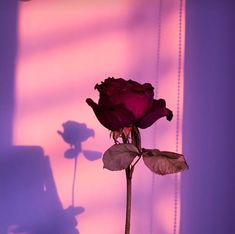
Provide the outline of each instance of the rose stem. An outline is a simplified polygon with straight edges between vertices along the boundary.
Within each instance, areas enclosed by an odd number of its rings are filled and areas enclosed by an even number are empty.
[[[132,176],[134,169],[134,167],[130,166],[129,167],[125,169],[126,177],[126,212],[125,229],[125,234],[130,234],[130,230],[131,214],[131,208],[132,190]],[[123,135],[122,136],[123,143],[129,143],[129,139]]]
[[[126,175],[126,184],[127,188],[126,197],[126,217],[125,230],[125,234],[130,234],[130,229],[131,213],[131,202],[132,186],[132,176],[134,169],[134,167],[127,167],[129,168],[125,169]]]
[[[73,174],[72,189],[72,207],[74,207],[74,203],[75,191],[76,175],[77,169],[77,160],[78,156],[77,155],[74,159],[74,169]]]
[[[132,190],[132,177],[134,170],[135,165],[138,163],[141,157],[139,155],[139,157],[136,162],[132,165],[130,165],[126,170],[125,168],[126,178],[126,189],[127,187],[126,196],[126,217],[125,230],[125,234],[130,234],[130,230],[131,214],[131,208]],[[138,128],[133,127],[132,132],[131,141],[141,152],[140,141],[140,134]],[[129,143],[129,139],[123,133],[122,136],[123,143]]]

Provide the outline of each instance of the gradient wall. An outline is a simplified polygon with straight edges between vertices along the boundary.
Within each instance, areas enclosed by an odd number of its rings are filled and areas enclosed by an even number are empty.
[[[13,45],[17,42],[17,57],[15,81],[15,89],[11,87],[11,93],[15,103],[13,129],[8,128],[8,133],[13,135],[13,145],[41,146],[49,157],[57,191],[60,200],[64,208],[68,207],[71,203],[71,189],[73,165],[72,161],[64,158],[64,152],[68,147],[57,134],[57,130],[62,129],[61,124],[68,120],[75,120],[95,130],[95,137],[87,140],[81,147],[85,150],[94,150],[104,152],[112,143],[108,131],[99,124],[90,108],[84,101],[88,96],[97,101],[98,95],[94,88],[95,84],[110,76],[132,79],[141,82],[151,82],[156,88],[156,97],[167,99],[167,105],[175,113],[179,107],[179,139],[178,150],[181,151],[181,132],[183,89],[183,71],[181,71],[181,82],[179,87],[177,82],[178,72],[179,1],[145,1],[104,1],[93,1],[34,0],[20,2],[13,9],[18,12],[17,25],[17,37],[9,35],[9,38],[14,38]],[[124,226],[125,200],[125,179],[124,172],[111,172],[103,169],[102,160],[88,161],[80,154],[78,161],[78,169],[75,201],[76,205],[84,207],[86,211],[78,216],[78,228],[81,234],[99,233],[106,234],[123,234]],[[157,233],[162,234],[177,233],[180,220],[180,192],[175,186],[180,183],[180,177],[170,176],[162,177],[153,175],[141,162],[136,168],[133,181],[133,202],[132,233],[138,234],[145,233]],[[168,122],[164,119],[159,120],[152,128],[142,131],[143,141],[143,147],[155,148],[176,151],[176,117],[172,122]],[[182,30],[182,45],[184,42],[184,15],[183,13]],[[14,75],[6,75],[2,79],[7,83]],[[9,70],[14,70],[14,66],[6,64]],[[6,48],[13,48],[9,40]],[[161,37],[159,37],[159,26],[161,22]],[[160,52],[157,44],[160,39]],[[180,98],[177,106],[177,93]],[[13,51],[12,63],[16,51]]]

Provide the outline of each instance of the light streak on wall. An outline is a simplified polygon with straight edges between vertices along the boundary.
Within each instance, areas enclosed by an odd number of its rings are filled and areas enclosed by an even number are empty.
[[[39,145],[43,147],[46,153],[50,158],[58,192],[64,207],[70,206],[71,196],[71,184],[73,163],[62,156],[66,146],[55,132],[60,129],[62,123],[70,119],[86,123],[88,127],[95,129],[95,138],[89,140],[82,145],[84,149],[104,151],[113,143],[109,138],[109,132],[100,125],[91,110],[84,101],[88,97],[98,100],[98,94],[93,90],[94,85],[109,76],[129,78],[142,82],[153,82],[156,74],[156,41],[157,35],[156,26],[158,1],[152,1],[147,4],[143,1],[79,1],[56,0],[52,1],[33,1],[27,2],[20,2],[19,7],[19,45],[17,71],[16,106],[16,113],[14,127],[14,144]],[[78,175],[76,195],[76,204],[85,207],[85,213],[79,216],[79,229],[82,234],[98,233],[107,234],[114,233],[118,234],[123,232],[124,225],[125,197],[125,181],[123,172],[113,173],[103,169],[101,160],[90,163],[81,156],[78,161]],[[158,192],[154,204],[148,203],[151,191],[151,174],[141,163],[137,168],[134,180],[133,233],[148,233],[149,226],[150,206],[154,206],[154,218],[160,234],[170,233],[172,229],[173,211],[173,200],[172,177],[163,178],[157,177]],[[169,108],[175,110],[176,106],[177,68],[177,56],[178,48],[177,29],[178,5],[168,0],[164,2],[164,10],[161,73],[158,97],[166,98]],[[175,119],[171,124],[161,119],[157,125],[157,131],[162,131],[161,138],[157,139],[157,145],[163,149],[175,150]],[[143,131],[145,144],[155,148],[155,143],[153,129]]]

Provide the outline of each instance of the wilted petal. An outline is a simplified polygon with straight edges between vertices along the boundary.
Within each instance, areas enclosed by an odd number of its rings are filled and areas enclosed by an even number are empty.
[[[126,127],[122,128],[118,129],[120,130],[112,131],[110,136],[113,138],[116,143],[118,142],[118,138],[122,138],[124,136],[125,138],[129,138],[132,130],[132,127]]]
[[[117,93],[126,86],[126,81],[124,79],[120,78],[108,77],[110,78],[105,79],[101,84],[97,84],[95,85],[95,89],[97,89],[100,93],[101,96],[104,95],[107,97],[107,96],[111,96],[116,94]]]
[[[134,118],[133,114],[121,106],[122,105],[115,106],[109,109],[104,109],[99,105],[95,103],[92,99],[87,99],[86,101],[92,108],[97,118],[102,125],[112,131],[118,130],[118,129],[126,127],[130,127],[132,123],[133,123],[135,118]]]
[[[106,109],[112,108],[114,106],[121,105],[135,116],[135,122],[143,117],[148,111],[152,107],[154,93],[153,91],[154,89],[151,84],[147,83],[143,84],[143,85],[135,81],[131,80],[127,81],[121,78],[117,79],[112,78],[108,78],[103,82],[99,85],[98,84],[94,87],[100,92],[100,97],[97,105],[104,107]]]
[[[154,99],[152,107],[148,113],[137,123],[137,127],[144,128],[146,128],[150,126],[157,120],[161,118],[166,116],[167,120],[171,121],[170,120],[172,119],[173,115],[172,111],[166,108],[166,103],[164,99],[154,100],[156,99]]]
[[[105,108],[106,109],[113,108],[114,106],[118,106],[120,105],[127,110],[132,113],[135,118],[135,121],[143,117],[151,107],[153,102],[153,90],[148,91],[150,90],[143,91],[145,90],[138,91],[130,89],[128,90],[121,90],[117,93],[107,98],[107,95],[100,95],[100,99],[99,100],[98,105]]]

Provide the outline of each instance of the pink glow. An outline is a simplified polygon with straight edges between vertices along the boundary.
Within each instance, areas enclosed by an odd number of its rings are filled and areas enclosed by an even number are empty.
[[[16,99],[17,107],[14,128],[14,144],[39,145],[43,147],[46,153],[50,158],[58,192],[64,207],[69,206],[71,201],[71,186],[73,162],[62,157],[66,146],[56,132],[66,120],[75,120],[82,123],[95,130],[95,138],[89,140],[82,145],[84,149],[104,151],[113,143],[109,138],[109,132],[100,125],[85,100],[88,96],[97,100],[98,94],[93,90],[94,85],[109,76],[128,78],[143,82],[155,82],[156,69],[156,26],[154,22],[157,18],[152,9],[158,5],[158,1],[154,1],[147,7],[145,1],[141,1],[139,5],[132,1],[97,1],[97,5],[90,1],[66,1],[58,0],[48,1],[39,1],[21,2],[19,18],[19,46],[17,70],[17,78]],[[96,233],[98,234],[123,233],[125,203],[125,187],[124,172],[113,173],[103,169],[101,160],[89,162],[81,155],[78,161],[78,171],[76,197],[76,204],[85,207],[85,212],[79,216],[79,231],[84,234]],[[169,0],[165,2],[163,25],[160,74],[158,97],[162,97],[167,100],[169,108],[176,112],[178,33],[178,17],[177,6]],[[136,194],[133,209],[133,233],[147,233],[146,228],[150,221],[151,209],[148,203],[151,196],[151,183],[152,174],[141,164],[137,167],[134,177],[134,190]],[[161,191],[153,202],[153,218],[159,234],[171,233],[173,225],[173,211],[174,203],[173,176],[156,178],[156,190]],[[143,131],[145,138],[144,143],[152,147],[175,151],[175,139],[176,117],[171,123],[161,120],[156,126],[156,132],[162,132],[160,137],[153,141],[155,134],[151,129]],[[180,119],[182,120],[182,102]],[[179,148],[181,152],[181,137]]]

